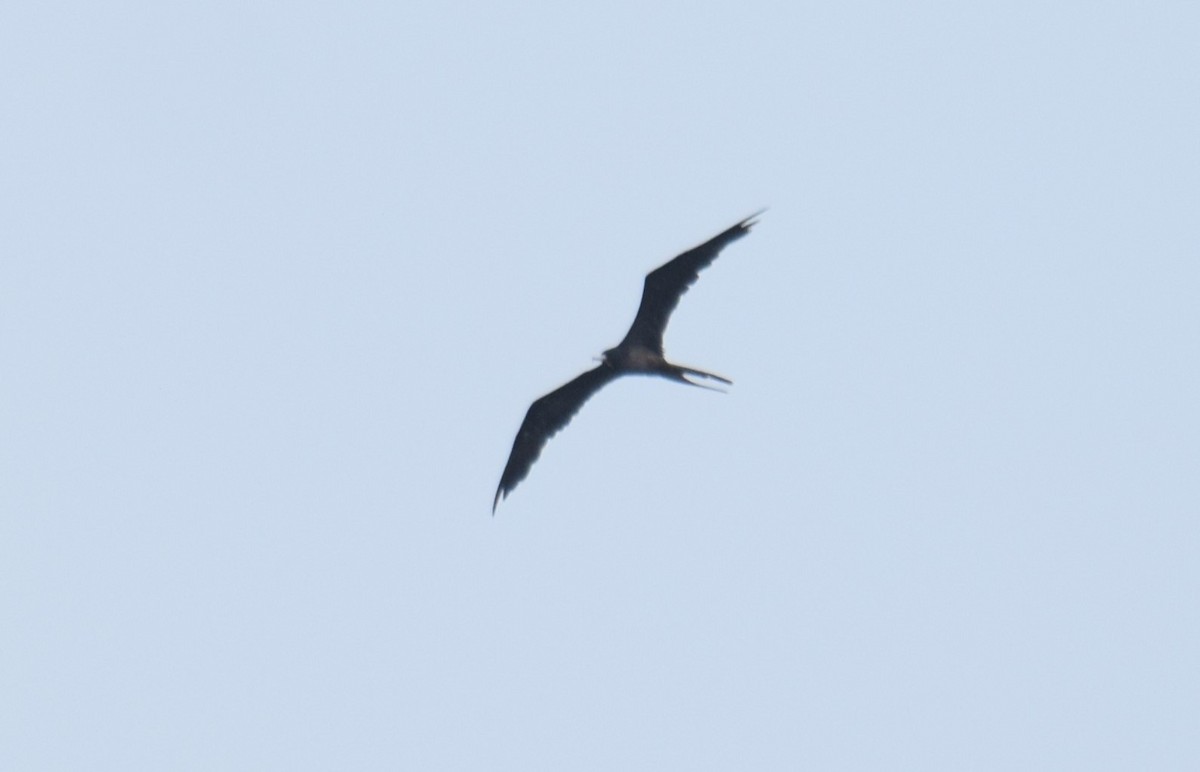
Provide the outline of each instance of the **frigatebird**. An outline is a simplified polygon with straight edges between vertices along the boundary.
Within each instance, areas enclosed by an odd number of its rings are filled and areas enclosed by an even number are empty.
[[[663,335],[670,317],[681,297],[698,278],[699,272],[711,264],[726,245],[744,236],[757,221],[761,211],[736,224],[704,243],[679,255],[646,275],[641,302],[634,320],[624,338],[618,345],[604,352],[599,365],[533,402],[526,414],[515,439],[493,502],[493,515],[501,498],[506,497],[527,475],[548,440],[565,427],[586,401],[604,386],[619,377],[632,374],[657,375],[690,385],[713,389],[714,387],[691,381],[686,376],[700,377],[731,385],[732,381],[721,376],[668,362],[663,353]]]

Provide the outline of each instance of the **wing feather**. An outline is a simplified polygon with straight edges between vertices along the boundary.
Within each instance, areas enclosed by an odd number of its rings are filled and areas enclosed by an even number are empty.
[[[639,345],[651,348],[659,353],[663,353],[663,334],[667,326],[670,316],[677,306],[680,298],[698,278],[700,272],[714,261],[725,246],[749,233],[751,227],[756,224],[755,218],[762,212],[757,212],[704,243],[679,255],[648,274],[645,279],[642,299],[636,317],[620,346]]]
[[[527,475],[548,440],[566,426],[587,400],[609,382],[620,374],[611,367],[603,364],[580,375],[564,385],[533,402],[527,412],[514,441],[510,456],[502,475],[493,504],[493,513],[502,497],[506,497]]]

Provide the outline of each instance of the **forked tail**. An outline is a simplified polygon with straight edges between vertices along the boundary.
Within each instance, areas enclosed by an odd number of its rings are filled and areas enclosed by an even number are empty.
[[[675,379],[686,384],[717,391],[724,392],[724,390],[713,386],[693,381],[686,377],[689,375],[714,380],[727,385],[732,385],[732,381],[722,376],[708,372],[688,367],[672,364],[672,372]]]

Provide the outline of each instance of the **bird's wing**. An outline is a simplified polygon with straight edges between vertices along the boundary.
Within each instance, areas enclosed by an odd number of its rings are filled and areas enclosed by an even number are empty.
[[[732,226],[703,244],[679,255],[648,274],[645,279],[642,299],[636,316],[621,345],[643,345],[651,348],[661,354],[663,350],[662,338],[670,316],[676,307],[680,298],[697,279],[700,271],[711,264],[725,246],[747,234],[761,211]]]
[[[549,438],[565,427],[588,399],[610,381],[620,374],[609,365],[603,364],[582,374],[555,390],[541,397],[530,406],[514,441],[510,456],[502,475],[493,504],[493,514],[500,499],[507,496],[527,475]]]

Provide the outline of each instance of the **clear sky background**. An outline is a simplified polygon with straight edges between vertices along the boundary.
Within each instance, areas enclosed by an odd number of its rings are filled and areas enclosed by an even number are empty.
[[[1200,768],[1200,15],[1195,2],[261,3],[15,2],[0,10],[0,768],[7,770],[722,770],[1176,770]],[[648,270],[766,205],[755,232],[729,247],[682,301],[667,334],[668,356],[735,380],[727,396],[642,377],[619,380],[592,400],[492,518],[490,500],[527,404],[586,368],[625,333]]]

